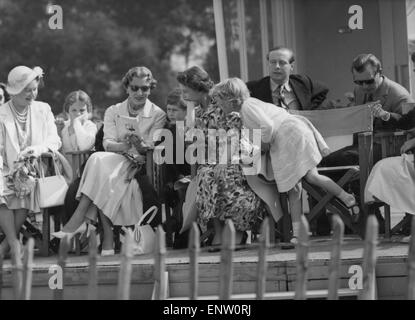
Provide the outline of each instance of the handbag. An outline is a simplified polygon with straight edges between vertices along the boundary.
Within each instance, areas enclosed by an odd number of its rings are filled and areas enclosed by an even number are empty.
[[[158,208],[156,206],[152,206],[144,213],[138,222],[134,225],[133,236],[133,240],[132,251],[134,255],[146,254],[154,251],[155,245],[156,236],[154,231],[150,224],[158,212]],[[148,219],[144,225],[143,222],[150,214],[152,216]],[[129,231],[123,226],[122,229],[125,233]]]
[[[39,207],[44,208],[54,207],[63,205],[67,191],[69,187],[64,177],[61,173],[57,164],[56,163],[56,159],[54,154],[52,154],[52,160],[55,172],[54,176],[45,177],[44,172],[43,166],[41,162],[41,155],[39,158],[39,176],[37,183],[37,192]]]

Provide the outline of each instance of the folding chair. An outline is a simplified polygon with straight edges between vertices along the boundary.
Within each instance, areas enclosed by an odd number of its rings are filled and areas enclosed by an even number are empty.
[[[81,168],[82,166],[93,152],[92,150],[88,150],[86,151],[77,151],[67,152],[66,154],[70,161],[73,171],[73,175],[74,179],[81,176]]]
[[[339,172],[343,174],[337,184],[343,187],[349,182],[360,179],[360,198],[363,199],[365,185],[373,164],[373,118],[370,109],[367,105],[358,106],[343,108],[324,110],[301,111],[297,110],[290,110],[290,113],[306,117],[313,124],[326,140],[329,144],[337,137],[349,136],[358,133],[359,165],[355,166],[322,167],[318,167],[318,171],[323,174]],[[361,231],[353,222],[352,216],[348,208],[338,199],[334,196],[315,186],[310,184],[304,179],[302,182],[304,190],[313,198],[317,200],[317,204],[310,210],[308,217],[310,223],[322,213],[321,209],[326,208],[331,212],[339,215],[342,219],[346,226],[356,233],[362,235]],[[368,207],[362,204],[361,208],[365,215],[368,211]]]

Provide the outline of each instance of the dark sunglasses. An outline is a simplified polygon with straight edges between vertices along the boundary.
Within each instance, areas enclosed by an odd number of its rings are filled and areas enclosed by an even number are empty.
[[[152,88],[149,86],[140,86],[130,85],[129,87],[133,92],[137,92],[140,88],[142,92],[147,92]]]
[[[375,79],[371,79],[367,80],[354,80],[354,83],[360,86],[363,86],[363,84],[370,85],[372,85],[375,81]]]

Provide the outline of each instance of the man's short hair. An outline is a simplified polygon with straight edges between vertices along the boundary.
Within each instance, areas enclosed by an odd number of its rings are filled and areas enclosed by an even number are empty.
[[[176,88],[169,92],[166,99],[166,104],[176,106],[183,110],[187,110],[187,106],[185,102],[182,97],[182,91],[180,88]]]
[[[291,56],[289,60],[289,62],[290,64],[294,62],[295,60],[295,56],[293,50],[289,48],[282,46],[275,46],[268,51],[267,56],[266,55],[267,60],[269,60],[269,56],[271,52],[279,50],[285,50],[289,52]]]
[[[364,71],[368,65],[372,66],[376,71],[377,72],[382,73],[382,68],[380,60],[374,55],[372,54],[359,54],[358,56],[354,58],[351,69],[352,73],[354,70],[360,73]]]

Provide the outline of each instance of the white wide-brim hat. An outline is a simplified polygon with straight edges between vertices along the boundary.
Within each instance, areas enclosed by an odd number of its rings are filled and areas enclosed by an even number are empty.
[[[20,93],[28,84],[36,78],[43,76],[43,72],[42,68],[38,67],[31,68],[24,66],[17,66],[10,71],[8,75],[8,80],[6,88],[7,92],[11,95],[16,95]]]

